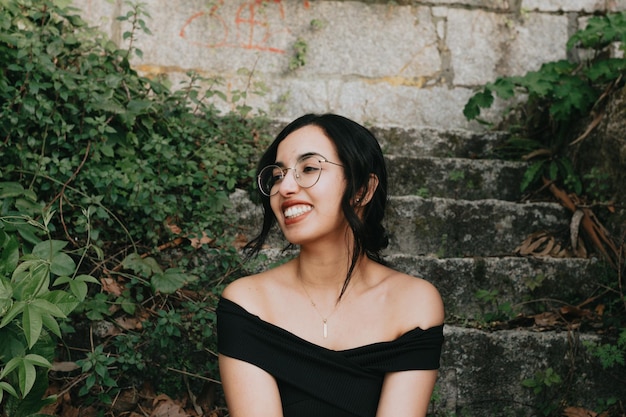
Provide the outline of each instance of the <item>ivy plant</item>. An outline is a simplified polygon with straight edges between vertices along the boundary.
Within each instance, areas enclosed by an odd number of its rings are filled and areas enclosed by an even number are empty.
[[[75,262],[74,258],[80,258],[88,250],[88,246],[72,253],[67,252],[68,242],[51,238],[52,220],[59,217],[57,213],[38,204],[32,193],[25,190],[18,184],[4,183],[0,188],[0,200],[2,204],[0,215],[0,404],[7,393],[13,396],[5,399],[5,406],[11,411],[6,415],[23,416],[36,412],[51,399],[41,399],[47,386],[47,372],[51,366],[55,344],[54,337],[62,338],[59,320],[65,319],[87,296],[89,283],[99,283],[92,275],[79,274],[80,264]]]
[[[120,47],[80,18],[80,11],[59,0],[0,0],[0,62],[7,63],[0,68],[0,189],[4,189],[13,211],[26,211],[34,222],[45,223],[49,236],[42,239],[40,229],[25,221],[3,240],[5,282],[0,290],[4,329],[13,332],[26,349],[5,358],[22,357],[3,372],[2,393],[24,397],[32,383],[32,369],[42,373],[53,355],[36,352],[47,335],[61,336],[81,348],[57,352],[62,360],[75,361],[87,376],[76,388],[76,395],[89,396],[103,404],[119,386],[141,385],[148,378],[158,390],[172,395],[189,389],[182,380],[193,372],[217,380],[215,351],[214,312],[217,296],[228,280],[242,273],[235,239],[238,231],[228,196],[237,188],[252,189],[255,154],[269,141],[263,114],[252,115],[246,100],[249,94],[263,94],[263,87],[255,83],[250,72],[250,91],[237,91],[230,96],[231,113],[218,112],[215,101],[226,99],[221,79],[190,72],[183,83],[174,86],[165,77],[140,75],[131,65],[131,59],[142,59],[134,39],[140,34],[149,36],[149,16],[141,3],[125,2],[120,22],[126,46]],[[134,320],[140,324],[83,345],[78,342],[90,339],[91,320],[116,323]],[[61,288],[75,301],[58,304]],[[39,286],[26,286],[24,276],[34,277]],[[30,327],[23,326],[23,317],[38,318]],[[87,287],[91,277],[96,279],[104,285]],[[79,261],[73,266],[65,254],[73,259],[78,253]],[[48,223],[41,210],[56,219]],[[162,346],[168,346],[168,355],[163,356]],[[63,333],[64,328],[74,330],[75,334]]]

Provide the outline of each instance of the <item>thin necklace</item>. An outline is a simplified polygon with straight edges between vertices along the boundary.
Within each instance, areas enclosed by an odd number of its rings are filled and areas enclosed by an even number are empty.
[[[324,316],[320,311],[310,295],[304,284],[304,282],[300,276],[299,280],[311,304],[318,314],[322,320],[323,326],[323,337],[326,339],[328,336],[328,320],[336,311],[339,305],[339,301],[336,302],[335,306],[328,316]],[[344,294],[345,296],[345,291]]]

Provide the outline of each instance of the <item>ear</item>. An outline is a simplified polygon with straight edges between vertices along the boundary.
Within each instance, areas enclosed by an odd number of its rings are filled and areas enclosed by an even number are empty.
[[[378,178],[374,173],[370,173],[368,181],[366,188],[363,188],[359,191],[358,196],[355,201],[355,205],[358,207],[363,207],[367,205],[371,200],[378,186],[379,182]]]

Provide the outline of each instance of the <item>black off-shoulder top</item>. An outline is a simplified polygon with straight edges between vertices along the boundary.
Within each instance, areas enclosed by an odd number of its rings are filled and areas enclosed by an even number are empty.
[[[426,330],[416,328],[389,342],[381,342],[341,351],[331,350],[309,342],[286,330],[265,321],[249,312],[237,304],[225,298],[220,298],[217,310],[218,351],[223,355],[250,363],[264,370],[273,376],[277,382],[280,393],[284,417],[375,417],[385,374],[389,372],[412,370],[438,370],[443,340],[443,324]]]

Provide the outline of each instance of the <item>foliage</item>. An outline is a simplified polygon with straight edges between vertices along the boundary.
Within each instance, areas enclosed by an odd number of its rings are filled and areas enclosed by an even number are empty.
[[[585,344],[589,352],[599,359],[603,368],[608,369],[615,367],[619,365],[624,366],[626,365],[626,329],[622,329],[615,343],[596,343],[598,344],[588,343]]]
[[[545,63],[536,71],[529,72],[522,76],[500,77],[484,86],[469,99],[464,108],[465,118],[487,124],[480,116],[482,110],[493,106],[497,97],[510,106],[504,109],[500,126],[509,130],[510,137],[499,150],[500,156],[528,161],[528,166],[520,185],[522,192],[548,186],[561,203],[568,201],[575,206],[581,207],[586,198],[603,201],[608,195],[606,174],[593,167],[584,175],[578,172],[573,160],[576,148],[572,146],[584,139],[600,120],[606,99],[614,91],[624,86],[624,76],[626,72],[626,11],[590,17],[585,28],[578,31],[571,36],[566,45],[568,52],[581,57],[579,61],[563,60]],[[614,243],[607,235],[602,235],[606,248],[600,243],[594,245],[602,253],[616,254],[615,259],[605,256],[617,271],[617,279],[601,299],[604,323],[607,330],[622,329],[617,342],[595,345],[587,344],[588,351],[599,358],[605,368],[623,365],[626,343],[626,334],[623,322],[625,301],[622,289],[623,244]],[[548,396],[549,389],[562,383],[561,378],[551,367],[544,371],[538,371],[533,378],[523,381],[524,386],[533,390],[533,394],[544,396],[540,413],[550,415],[558,408]],[[485,291],[477,295],[484,302],[492,301],[496,294]],[[589,235],[592,242],[599,242],[598,234],[591,234],[589,224],[581,229]],[[526,281],[531,289],[541,284],[542,276],[536,282]],[[581,121],[589,124],[584,130]],[[602,229],[597,222],[592,226]],[[616,300],[608,300],[616,294]],[[586,217],[592,213],[587,209]]]
[[[535,372],[534,377],[523,380],[522,385],[527,388],[532,390],[535,395],[541,395],[544,397],[544,401],[539,405],[539,411],[542,415],[547,416],[554,412],[559,407],[548,400],[550,390],[558,386],[562,383],[562,379],[559,374],[555,372],[553,368],[549,367],[544,371],[539,371]]]
[[[89,249],[89,239],[86,246],[70,254],[65,250],[69,242],[53,239],[50,231],[55,212],[40,205],[33,194],[15,183],[4,183],[0,189],[2,205],[0,216],[0,365],[0,403],[7,392],[14,398],[5,398],[8,415],[23,416],[36,412],[52,399],[41,399],[48,385],[47,372],[51,365],[55,344],[53,336],[62,337],[59,321],[67,317],[87,295],[89,283],[99,283],[94,277],[78,273],[84,255]],[[73,258],[80,258],[78,265]]]
[[[308,48],[308,44],[302,38],[298,38],[294,44],[293,49],[294,47],[294,56],[290,59],[289,64],[289,70],[294,71],[299,68],[304,66],[306,63],[306,59]]]
[[[42,284],[36,288],[15,282],[2,290],[2,306],[12,312],[1,321],[29,349],[35,351],[47,333],[63,337],[69,349],[57,353],[60,359],[78,362],[83,376],[75,392],[106,403],[120,384],[143,382],[145,377],[151,378],[157,389],[172,394],[183,388],[180,375],[192,374],[216,379],[214,313],[217,296],[227,280],[241,273],[235,241],[236,223],[228,213],[230,193],[237,187],[252,188],[253,161],[259,146],[264,144],[266,120],[249,116],[251,109],[245,102],[248,91],[237,92],[233,106],[238,112],[221,115],[213,103],[226,97],[220,90],[222,80],[189,73],[187,81],[173,89],[166,79],[144,77],[131,68],[130,59],[142,57],[134,42],[139,33],[150,34],[144,19],[148,16],[141,4],[125,3],[128,10],[118,21],[129,28],[122,34],[128,48],[122,49],[82,20],[75,9],[67,8],[55,0],[5,0],[0,2],[0,60],[8,64],[0,70],[0,180],[3,213],[10,209],[46,225],[49,235],[46,245],[40,243],[36,228],[12,224],[16,232],[4,239],[2,257],[14,267],[3,266],[5,276],[31,274]],[[49,364],[51,354],[37,361],[24,349],[23,361],[10,363],[15,372],[4,371],[3,375],[19,374],[15,383],[1,384],[2,391],[25,396],[32,381],[32,369]],[[39,318],[38,324],[17,331],[12,324],[20,315]],[[77,300],[56,309],[49,298],[69,294]],[[24,259],[17,265],[13,254],[21,244]],[[72,272],[69,253],[81,258]],[[93,327],[117,330],[92,335]],[[87,287],[93,275],[103,287]],[[42,293],[51,278],[54,290]],[[56,213],[58,222],[49,223],[50,213]],[[19,303],[35,294],[36,302]]]
[[[486,290],[482,289],[477,291],[475,295],[483,311],[483,321],[487,322],[504,321],[508,320],[515,316],[515,312],[513,307],[509,301],[502,303],[498,302],[499,294],[498,290]]]
[[[509,116],[512,136],[506,147],[506,153],[523,154],[525,159],[531,161],[521,186],[522,192],[539,183],[543,176],[560,183],[578,194],[582,193],[583,184],[573,167],[566,151],[578,121],[597,109],[607,92],[623,83],[622,77],[626,70],[626,58],[610,57],[610,49],[615,42],[619,42],[619,47],[623,52],[626,47],[626,12],[590,17],[585,29],[577,31],[567,42],[567,50],[577,48],[588,56],[579,63],[563,60],[543,64],[539,70],[529,72],[523,76],[500,77],[474,94],[465,105],[464,114],[468,120],[479,120],[481,109],[492,107],[496,96],[506,101],[520,96],[525,98],[520,103],[505,110],[505,115]]]

